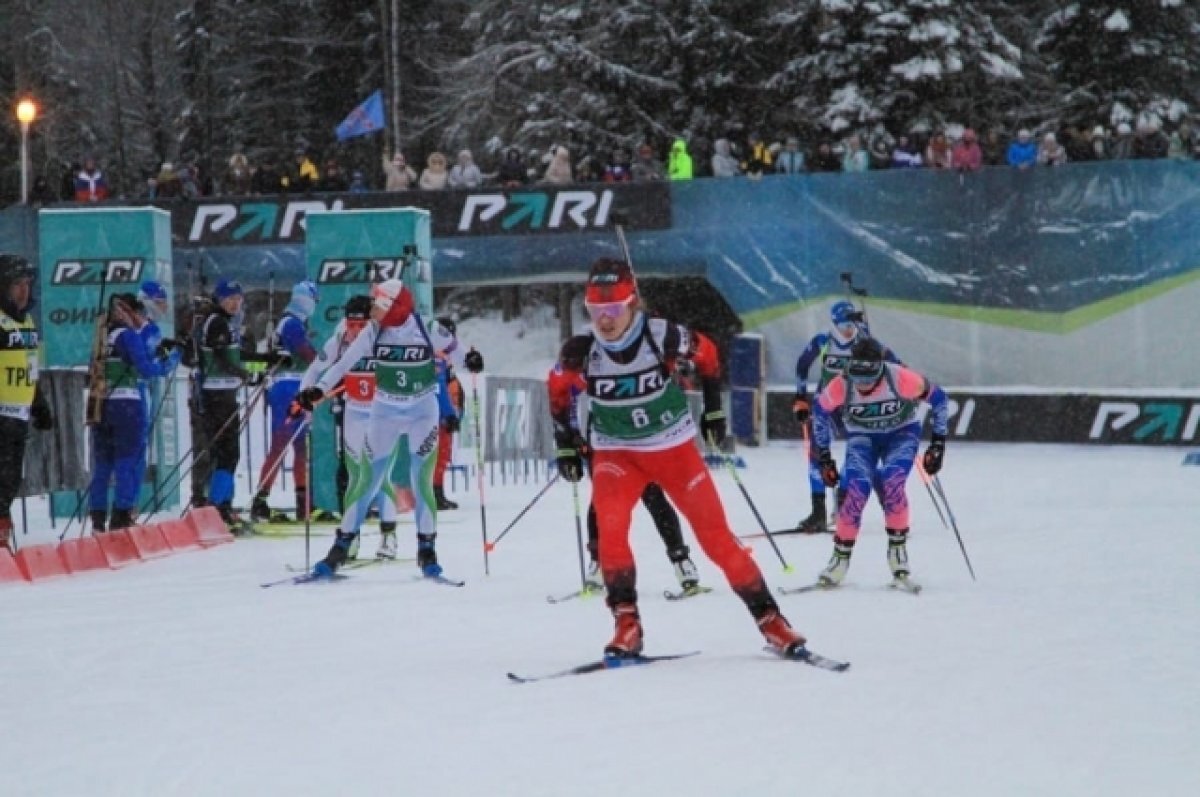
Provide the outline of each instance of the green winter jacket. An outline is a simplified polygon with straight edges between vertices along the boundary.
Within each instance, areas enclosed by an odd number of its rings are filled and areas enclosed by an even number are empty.
[[[682,139],[676,139],[671,146],[668,163],[668,176],[670,180],[689,180],[693,178],[693,166],[691,157],[687,151],[686,142]]]

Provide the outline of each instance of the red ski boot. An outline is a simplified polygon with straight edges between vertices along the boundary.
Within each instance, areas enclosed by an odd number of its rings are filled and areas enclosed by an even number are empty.
[[[643,632],[636,604],[630,603],[623,603],[615,606],[612,610],[615,620],[615,632],[613,638],[604,649],[605,657],[630,658],[640,655],[643,649]]]
[[[792,629],[788,621],[777,610],[771,609],[757,620],[760,631],[770,646],[783,656],[789,657],[798,649],[803,647],[806,641],[804,637]]]

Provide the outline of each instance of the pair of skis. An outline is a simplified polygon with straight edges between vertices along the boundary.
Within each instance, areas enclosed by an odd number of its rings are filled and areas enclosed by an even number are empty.
[[[348,580],[350,576],[340,572],[324,575],[307,571],[302,573],[285,578],[260,584],[260,588],[270,588],[278,586],[314,583],[328,583],[336,581]],[[413,576],[413,582],[428,582],[451,587],[465,587],[466,581],[453,579],[443,575],[431,576],[419,574]],[[368,560],[368,563],[377,560]]]
[[[842,585],[818,581],[813,583],[791,588],[784,587],[779,589],[780,594],[789,595],[825,591],[832,591],[842,588]],[[898,577],[885,586],[890,590],[907,593],[915,596],[920,594],[923,586],[907,577]]]
[[[581,589],[561,595],[548,595],[546,599],[549,604],[557,604],[577,599],[586,598],[596,595],[602,595],[604,591],[603,587],[587,586]],[[670,601],[678,601],[712,592],[714,588],[698,585],[675,592],[668,590],[663,591],[663,597]]]
[[[562,670],[534,676],[524,676],[509,672],[507,676],[510,682],[524,684],[610,670],[644,666],[690,658],[699,655],[701,651],[691,651],[683,653],[659,655],[639,655],[631,657],[606,656],[598,660],[592,661]],[[846,672],[850,667],[850,663],[822,656],[802,646],[788,654],[769,647],[763,649],[767,652],[785,661],[802,663],[821,669],[833,672]]]

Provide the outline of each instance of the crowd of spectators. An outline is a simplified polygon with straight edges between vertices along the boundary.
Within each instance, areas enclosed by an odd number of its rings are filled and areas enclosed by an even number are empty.
[[[1185,121],[1167,132],[1156,119],[1146,119],[1136,127],[1124,122],[1112,130],[1102,126],[1075,125],[1057,131],[1020,129],[1011,136],[994,127],[981,134],[960,125],[893,135],[881,124],[869,129],[805,143],[789,134],[771,142],[754,132],[742,139],[732,135],[713,140],[676,138],[662,147],[647,139],[634,147],[592,148],[577,142],[553,145],[543,152],[510,147],[500,151],[486,172],[469,149],[459,150],[452,166],[448,155],[438,151],[428,153],[419,172],[404,152],[384,153],[379,168],[344,170],[336,157],[317,158],[308,146],[297,146],[291,163],[253,162],[239,147],[216,174],[205,175],[196,156],[162,164],[157,173],[147,178],[141,197],[156,200],[218,195],[468,189],[490,186],[510,188],[539,183],[555,185],[689,179],[701,177],[728,178],[895,169],[936,169],[969,172],[990,166],[1024,169],[1090,161],[1163,158],[1200,159],[1200,133]],[[31,202],[38,204],[62,200],[95,201],[109,198],[109,182],[95,159],[90,157],[64,171],[57,191],[41,176],[32,185]]]

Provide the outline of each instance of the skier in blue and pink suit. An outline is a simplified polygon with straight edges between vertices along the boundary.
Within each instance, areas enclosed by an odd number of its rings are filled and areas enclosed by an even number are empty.
[[[824,482],[831,487],[838,483],[839,473],[830,451],[834,413],[839,410],[848,436],[844,480],[846,498],[838,513],[832,558],[817,580],[820,585],[833,588],[844,580],[867,500],[873,488],[882,502],[889,543],[888,560],[897,586],[915,586],[909,579],[906,544],[909,527],[909,506],[906,494],[906,483],[918,450],[921,428],[917,410],[923,401],[932,408],[932,436],[923,458],[924,469],[932,476],[941,469],[947,432],[948,404],[944,391],[921,374],[902,365],[886,362],[882,344],[866,336],[855,343],[843,373],[832,378],[814,402],[814,438]]]

